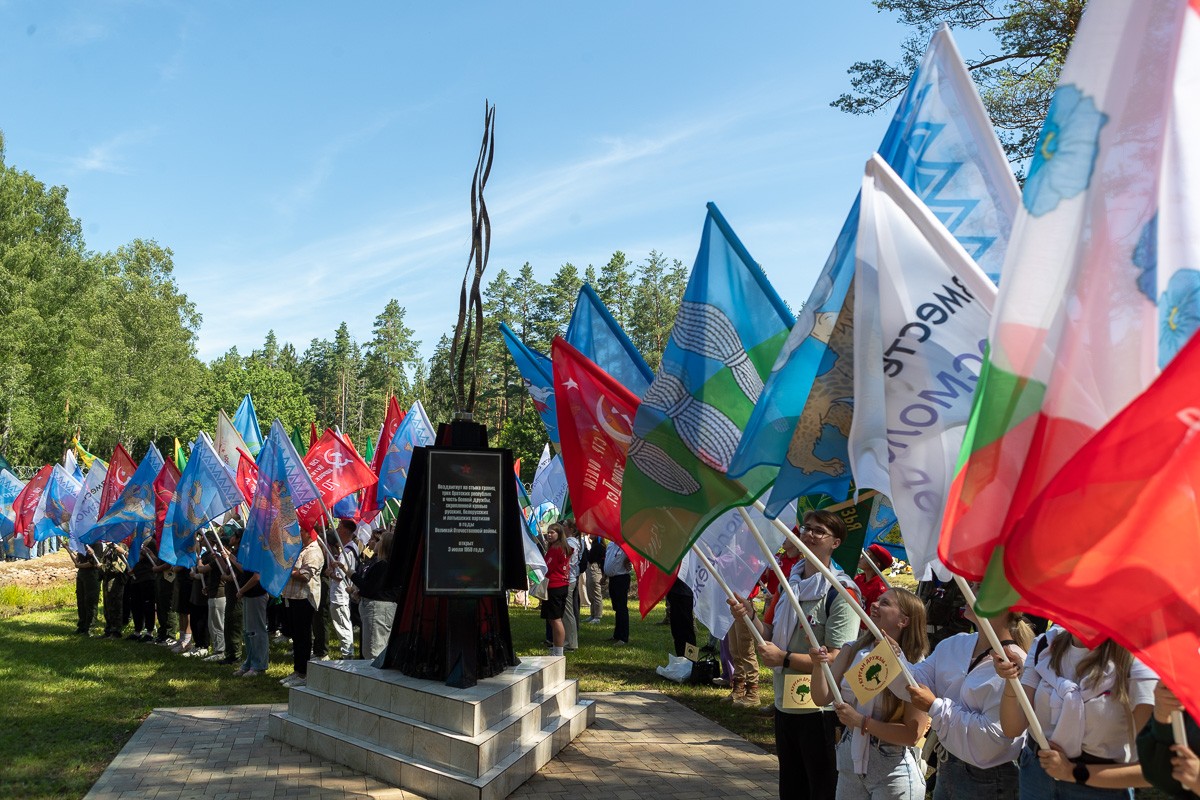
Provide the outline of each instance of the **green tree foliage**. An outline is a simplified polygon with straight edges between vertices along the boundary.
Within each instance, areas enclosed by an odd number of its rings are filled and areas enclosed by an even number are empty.
[[[965,59],[1010,160],[1022,163],[1031,156],[1067,51],[1082,16],[1085,0],[873,0],[879,10],[899,13],[899,21],[910,29],[898,61],[890,62],[880,58],[854,63],[848,70],[853,91],[840,96],[831,105],[849,113],[866,114],[877,112],[903,92],[934,30],[943,20],[956,29],[988,31],[994,36],[994,47]]]

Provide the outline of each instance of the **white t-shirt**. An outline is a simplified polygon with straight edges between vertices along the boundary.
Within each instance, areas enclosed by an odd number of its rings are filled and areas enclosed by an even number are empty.
[[[1091,697],[1093,684],[1084,683],[1082,751],[1099,758],[1112,759],[1121,764],[1136,763],[1137,757],[1132,710],[1139,705],[1154,705],[1153,692],[1158,679],[1154,672],[1134,658],[1129,681],[1129,705],[1118,702],[1106,691]],[[1071,752],[1055,734],[1065,712],[1055,696],[1055,687],[1045,681],[1035,667],[1038,639],[1027,656],[1021,680],[1022,684],[1035,690],[1033,708],[1048,739],[1065,747],[1068,758],[1079,758],[1080,752]],[[1057,673],[1073,683],[1076,679],[1078,666],[1091,651],[1071,644]],[[1050,646],[1046,646],[1036,661],[1046,667],[1051,657]],[[1066,631],[1056,628],[1043,635],[1052,641],[1057,635],[1068,636]]]

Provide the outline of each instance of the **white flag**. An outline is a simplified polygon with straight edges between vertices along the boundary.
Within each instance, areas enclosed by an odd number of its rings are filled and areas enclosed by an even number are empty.
[[[892,500],[915,576],[936,562],[937,540],[946,499],[971,408],[974,387],[981,367],[997,289],[956,240],[878,155],[867,164],[862,188],[854,298],[855,334],[854,400],[856,409],[849,440],[849,451],[857,487],[879,489]]]
[[[91,529],[97,522],[104,482],[107,474],[107,466],[97,458],[87,474],[82,488],[77,497],[75,507],[71,517],[69,546],[74,553],[85,553],[85,547],[79,542],[79,537]]]

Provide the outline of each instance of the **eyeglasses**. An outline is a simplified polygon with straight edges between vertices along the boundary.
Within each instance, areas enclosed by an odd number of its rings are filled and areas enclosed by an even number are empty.
[[[833,535],[830,532],[822,528],[818,528],[805,525],[801,525],[799,528],[799,532],[802,536],[806,534],[814,538],[822,538]]]

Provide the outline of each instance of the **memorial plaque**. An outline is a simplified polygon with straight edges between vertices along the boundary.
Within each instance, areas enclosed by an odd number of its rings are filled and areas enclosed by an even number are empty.
[[[492,595],[502,593],[500,530],[502,515],[502,498],[503,460],[501,451],[476,451],[432,448],[429,453],[426,531],[426,592],[430,594],[455,595]]]

